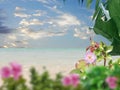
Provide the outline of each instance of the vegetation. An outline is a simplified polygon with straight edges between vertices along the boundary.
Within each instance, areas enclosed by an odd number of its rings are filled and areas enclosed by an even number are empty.
[[[120,0],[78,0],[79,3],[83,3],[86,2],[87,7],[91,7],[89,6],[93,5],[93,2],[96,2],[94,10],[95,10],[95,11],[93,15],[93,19],[95,22],[93,28],[94,32],[97,34],[101,35],[111,42],[111,44],[113,47],[113,49],[111,53],[113,55],[120,55],[120,11],[119,13],[120,7]],[[64,0],[62,1],[66,1],[68,0]]]

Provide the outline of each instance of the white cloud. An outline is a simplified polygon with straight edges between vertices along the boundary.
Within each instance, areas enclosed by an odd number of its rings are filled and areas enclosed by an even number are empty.
[[[65,26],[71,26],[80,25],[81,23],[77,17],[76,16],[66,12],[62,12],[61,10],[57,9],[57,6],[56,5],[52,6],[45,5],[45,7],[49,9],[55,13],[56,14],[58,14],[57,17],[55,17],[49,21],[47,22],[50,22],[50,25],[52,21],[53,24],[56,24],[62,27]]]
[[[14,16],[22,18],[27,18],[31,16],[31,15],[26,14],[22,12],[16,12],[15,11]]]
[[[43,25],[43,24],[40,20],[36,19],[33,19],[29,21],[29,24],[32,25]]]
[[[46,37],[61,36],[65,35],[65,34],[70,31],[68,30],[72,30],[74,31],[73,36],[79,38],[83,39],[87,39],[90,35],[91,34],[93,34],[87,29],[89,28],[85,26],[87,25],[84,25],[83,21],[79,20],[78,17],[73,14],[67,13],[69,12],[64,12],[58,9],[60,8],[55,4],[52,4],[52,5],[49,3],[56,2],[56,0],[36,0],[42,3],[44,3],[43,6],[48,9],[45,10],[47,11],[43,10],[33,10],[30,16],[28,11],[27,13],[29,14],[26,14],[23,12],[22,11],[26,10],[23,8],[18,7],[16,8],[19,12],[16,13],[19,13],[15,16],[23,17],[25,19],[22,19],[19,23],[20,27],[18,29],[23,37],[34,39],[44,38]],[[20,13],[21,13],[23,14],[21,15]],[[31,17],[29,18],[26,17]],[[32,26],[31,28],[29,27]],[[38,26],[39,24],[39,28]]]
[[[62,36],[66,34],[66,32],[54,32],[42,30],[40,30],[36,32],[27,27],[19,27],[18,30],[21,31],[22,34],[24,34],[24,38],[25,37],[33,39],[36,39],[48,37],[58,36]]]
[[[58,36],[62,36],[66,33],[59,32],[61,33],[48,32],[42,31],[38,31],[40,32],[29,32],[28,36],[29,34],[29,38],[30,37],[34,39],[42,38],[49,37]]]
[[[32,16],[30,15],[29,15],[22,11],[26,11],[26,9],[22,7],[18,7],[18,5],[15,9],[15,11],[14,16],[17,17],[24,18],[28,18]]]
[[[0,41],[1,42],[0,47],[8,48],[9,47],[27,47],[28,45],[27,41],[24,40],[23,35],[22,37],[20,33],[9,33],[8,35],[7,33],[7,37],[5,34],[1,34]]]
[[[53,5],[53,9],[57,9],[57,8],[56,4],[54,7]]]
[[[27,9],[20,7],[17,6],[15,9],[15,11],[25,11]]]
[[[27,26],[36,25],[43,25],[44,23],[37,19],[25,20],[27,19],[22,19],[19,24],[23,26]]]
[[[74,32],[74,37],[79,37],[81,39],[86,39],[90,37],[93,37],[95,35],[93,31],[91,30],[90,32],[89,27],[82,25],[84,26],[79,27],[74,29],[75,33]]]
[[[77,19],[78,18],[70,14],[62,14],[64,15],[60,15],[58,18],[58,19],[53,20],[54,22],[61,26],[65,26],[68,25],[66,26],[76,25],[80,25],[80,21]]]
[[[49,4],[57,1],[55,0],[37,0],[37,1],[42,3],[45,4]]]
[[[47,14],[47,12],[42,10],[35,10],[35,14],[34,12],[33,16],[42,16],[46,14]]]
[[[47,0],[36,0],[42,3],[48,4],[50,2]]]
[[[41,21],[37,19],[29,19],[31,20],[22,19],[19,24],[21,25],[21,29],[20,27],[19,29],[24,36],[28,36],[30,38],[36,39],[48,37],[58,36],[62,36],[66,34],[66,31],[67,33],[69,29],[72,30],[72,29],[76,32],[72,34],[74,35],[72,36],[77,37],[83,39],[87,39],[91,33],[88,29],[89,28],[85,26],[83,22],[79,20],[76,16],[68,13],[65,13],[57,9],[57,6],[53,6],[52,9],[50,8],[51,11],[52,10],[59,15],[52,17],[47,17]],[[42,25],[44,27],[43,30],[34,30],[34,29],[32,30],[28,27],[32,25]],[[39,13],[38,14],[38,15],[35,16],[39,16],[41,17],[41,12],[43,11],[39,10],[34,11]],[[33,15],[34,17],[35,15],[35,14]],[[48,25],[47,26],[47,27],[44,26]]]
[[[75,27],[74,32],[75,30],[74,37],[79,37],[81,39],[87,39],[88,37],[87,38],[85,31],[84,33],[79,30],[76,28]]]
[[[57,14],[64,14],[64,12],[63,12],[59,10],[58,10],[56,5],[53,6],[43,5],[51,11]]]
[[[34,16],[41,16],[41,13],[36,13],[34,14],[32,15]]]
[[[18,39],[17,38],[15,34],[11,34],[7,36],[8,38],[9,39],[14,40]]]

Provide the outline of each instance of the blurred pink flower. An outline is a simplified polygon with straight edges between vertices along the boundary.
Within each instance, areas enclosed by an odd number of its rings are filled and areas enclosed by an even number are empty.
[[[71,85],[75,87],[80,83],[79,76],[78,74],[70,74],[72,75],[65,76],[62,80],[62,82],[64,86],[68,86]]]
[[[1,74],[2,78],[9,78],[11,74],[11,69],[8,67],[3,67],[1,70]]]
[[[62,84],[65,86],[67,86],[71,85],[71,77],[69,76],[65,76],[62,80]]]
[[[18,79],[21,75],[22,70],[22,66],[20,64],[14,62],[10,63],[10,64],[12,68],[12,72],[14,79]]]
[[[85,61],[90,64],[94,63],[96,59],[96,55],[92,52],[91,53],[90,51],[86,53],[85,57]]]
[[[80,80],[79,79],[79,75],[77,74],[71,74],[72,85],[75,87],[79,84]]]
[[[106,82],[110,88],[111,89],[115,89],[117,85],[117,78],[113,76],[114,77],[108,77],[106,78]]]

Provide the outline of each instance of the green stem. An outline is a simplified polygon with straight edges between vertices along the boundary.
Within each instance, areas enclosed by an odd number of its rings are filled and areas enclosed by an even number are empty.
[[[104,57],[104,66],[106,66],[106,53],[103,51],[102,53]]]
[[[104,58],[104,66],[106,66],[106,58]]]

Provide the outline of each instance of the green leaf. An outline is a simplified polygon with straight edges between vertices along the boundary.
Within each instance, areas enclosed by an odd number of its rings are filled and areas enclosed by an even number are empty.
[[[92,20],[94,20],[97,16],[100,10],[99,4],[100,2],[100,0],[96,0],[95,12],[94,12]]]
[[[82,69],[82,70],[86,68],[87,66],[88,68],[88,66],[85,60],[83,59],[84,60],[79,60],[76,64],[76,69]]]
[[[108,53],[112,51],[113,50],[113,46],[108,46],[105,48],[105,52]]]
[[[101,54],[101,53],[100,49],[96,49],[94,52],[96,56],[100,56]]]
[[[111,45],[113,46],[113,48],[112,52],[109,52],[113,55],[120,55],[120,49],[119,51],[120,47],[120,39],[118,38],[119,39],[116,38],[114,39],[113,40],[113,41]]]
[[[91,7],[90,6],[93,0],[87,0],[87,7]]]
[[[119,37],[120,35],[120,11],[119,13],[120,7],[120,0],[108,0],[108,9],[111,17],[111,19],[112,17],[115,22],[118,29]]]
[[[69,73],[75,73],[79,74],[83,72],[80,71],[80,69],[74,69]]]
[[[96,1],[95,9],[96,11],[99,6],[100,0],[96,0]]]
[[[109,66],[113,64],[113,63],[111,59],[108,63]]]
[[[120,58],[118,58],[115,63],[116,63],[120,65]]]
[[[102,56],[97,56],[97,61],[99,62],[104,59],[104,56],[100,55]]]
[[[93,15],[92,21],[93,20],[97,17],[97,16],[100,10],[100,7],[98,7],[95,11]]]
[[[102,51],[104,50],[103,43],[104,42],[100,42],[99,47],[99,51],[103,52]]]
[[[111,55],[107,55],[106,58],[107,60],[111,60],[112,59]]]
[[[120,1],[118,0],[108,0],[107,4],[106,2],[106,7],[110,13],[110,15],[111,19],[108,21],[104,21],[101,19],[103,16],[103,14],[101,10],[99,12],[95,21],[94,29],[93,29],[95,33],[101,35],[107,39],[112,43],[113,47],[112,55],[113,54],[119,54],[120,56],[120,51],[118,50],[120,47],[120,38],[119,33],[120,35],[119,31],[120,33],[120,11],[119,13],[120,7],[120,3],[119,5]]]

